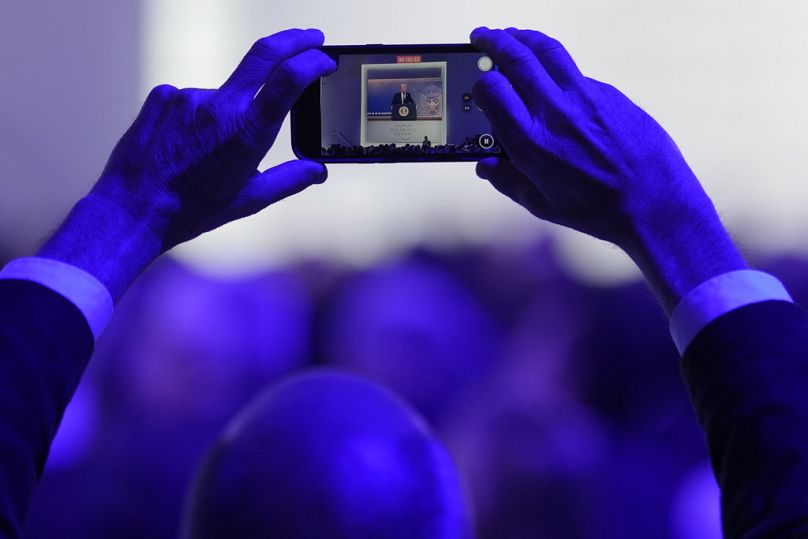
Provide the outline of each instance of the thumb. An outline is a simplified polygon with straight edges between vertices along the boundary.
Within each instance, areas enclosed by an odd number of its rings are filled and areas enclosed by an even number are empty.
[[[476,172],[479,177],[488,181],[501,193],[527,209],[536,216],[543,219],[547,218],[549,207],[547,199],[531,180],[526,176],[507,158],[487,158],[478,162]]]
[[[233,204],[235,212],[241,217],[253,214],[274,203],[302,191],[311,185],[323,183],[327,177],[327,169],[321,164],[310,161],[300,160],[291,160],[261,172],[256,172],[246,184]]]

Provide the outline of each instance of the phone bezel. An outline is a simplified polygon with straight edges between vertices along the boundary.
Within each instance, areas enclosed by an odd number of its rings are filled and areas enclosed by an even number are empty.
[[[363,156],[321,156],[321,147],[320,83],[319,78],[315,83],[306,88],[292,108],[290,120],[292,149],[297,157],[324,163],[407,162],[461,162],[476,161],[488,157],[503,157],[505,151],[492,151],[464,154],[403,154]],[[340,54],[428,54],[481,52],[470,44],[407,44],[399,45],[373,44],[371,45],[328,45],[321,47],[322,51],[338,63]]]

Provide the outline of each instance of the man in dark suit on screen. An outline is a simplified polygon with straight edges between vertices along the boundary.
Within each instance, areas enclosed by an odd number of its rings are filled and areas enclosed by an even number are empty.
[[[414,100],[409,92],[407,83],[402,83],[400,86],[400,91],[393,94],[391,104],[392,120],[414,120],[417,118],[416,105]]]

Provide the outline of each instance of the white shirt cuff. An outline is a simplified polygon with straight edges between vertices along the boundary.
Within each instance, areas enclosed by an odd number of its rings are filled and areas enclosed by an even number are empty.
[[[92,275],[76,267],[66,263],[50,259],[34,257],[11,260],[0,273],[0,279],[6,279],[25,280],[35,282],[48,288],[59,294],[75,305],[83,314],[89,325],[96,340],[106,326],[113,313],[113,301],[111,295],[102,283]]]
[[[670,319],[670,333],[680,354],[684,355],[686,349],[701,330],[711,322],[726,313],[750,304],[772,300],[793,301],[783,285],[778,279],[766,273],[754,270],[738,270],[719,275],[706,281],[688,293],[675,308]]]

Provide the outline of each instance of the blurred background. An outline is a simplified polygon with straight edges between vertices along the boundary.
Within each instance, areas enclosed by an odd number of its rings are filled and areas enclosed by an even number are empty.
[[[197,460],[230,416],[264,385],[293,370],[324,363],[344,365],[388,385],[416,406],[448,445],[467,480],[481,537],[718,538],[717,491],[707,464],[703,440],[688,403],[663,314],[626,257],[608,244],[537,221],[474,176],[473,164],[331,165],[328,183],[191,242],[157,262],[124,297],[68,410],[30,514],[27,537],[175,537],[186,486]],[[330,44],[464,42],[475,25],[537,28],[563,41],[586,75],[612,83],[652,114],[671,134],[713,198],[727,226],[754,263],[779,275],[800,302],[808,293],[808,177],[808,104],[808,4],[801,0],[665,1],[609,0],[462,2],[411,2],[393,18],[388,3],[312,0],[130,0],[117,2],[32,0],[4,2],[0,17],[0,261],[32,253],[96,180],[114,143],[132,121],[151,86],[218,87],[255,39],[287,27],[319,27]],[[286,125],[264,165],[293,158]]]

